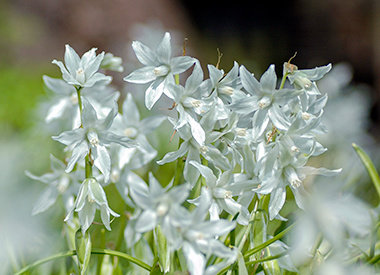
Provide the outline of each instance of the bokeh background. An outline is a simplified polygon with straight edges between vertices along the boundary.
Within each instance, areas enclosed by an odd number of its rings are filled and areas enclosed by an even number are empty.
[[[297,52],[297,57],[292,61],[300,68],[311,68],[332,62],[334,70],[319,84],[321,92],[329,94],[329,102],[326,108],[325,121],[330,130],[329,134],[321,138],[330,151],[323,157],[315,160],[315,165],[333,168],[343,167],[345,171],[340,179],[367,203],[375,205],[378,200],[364,169],[351,148],[351,143],[356,142],[367,150],[377,164],[380,159],[379,149],[380,133],[380,1],[374,0],[292,0],[276,2],[270,1],[232,1],[227,5],[220,1],[174,0],[0,0],[0,244],[8,249],[0,250],[0,262],[11,263],[16,270],[30,259],[30,253],[37,253],[39,259],[64,245],[60,242],[63,213],[54,211],[34,217],[30,216],[32,204],[44,186],[27,178],[24,174],[25,169],[39,175],[49,171],[49,154],[61,155],[62,147],[52,141],[43,121],[44,115],[43,103],[48,96],[43,86],[42,75],[60,77],[59,68],[50,62],[54,59],[63,60],[64,45],[68,43],[81,54],[93,47],[123,57],[125,72],[114,74],[114,85],[123,93],[132,92],[141,98],[143,91],[124,83],[121,78],[139,66],[131,48],[131,41],[138,40],[153,46],[161,39],[165,31],[171,31],[176,48],[173,52],[180,55],[185,37],[187,53],[199,59],[204,66],[217,63],[218,50],[223,53],[220,66],[228,72],[235,60],[257,75],[261,75],[271,63],[275,64],[278,75],[282,74],[282,64]],[[162,140],[159,156],[171,148]],[[156,171],[157,177],[167,181],[167,177]]]

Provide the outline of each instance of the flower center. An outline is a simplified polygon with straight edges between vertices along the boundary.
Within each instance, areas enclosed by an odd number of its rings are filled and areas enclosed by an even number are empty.
[[[225,86],[219,89],[219,93],[231,96],[232,94],[233,96],[234,90],[232,87],[229,86]]]
[[[84,84],[85,80],[85,73],[83,69],[84,68],[78,68],[76,72],[76,79],[80,84]]]
[[[115,183],[119,181],[120,177],[120,173],[118,171],[114,170],[111,172],[110,178],[111,182]]]
[[[227,199],[231,199],[232,197],[232,192],[230,191],[225,191],[224,197]]]
[[[169,208],[167,204],[165,203],[159,203],[158,208],[157,206],[156,212],[158,216],[163,216],[167,213]]]
[[[133,127],[129,127],[124,130],[124,135],[129,138],[133,138],[132,139],[136,137],[138,133],[137,129]]]
[[[302,116],[301,114],[303,120],[309,120],[311,116],[310,114],[306,112],[302,112]]]
[[[60,179],[60,180],[58,184],[57,189],[62,195],[65,192],[69,184],[69,178],[65,175],[63,175]]]
[[[73,93],[70,97],[70,100],[73,105],[77,105],[78,103],[78,98],[77,94]]]
[[[153,71],[156,76],[164,76],[168,74],[169,70],[168,66],[164,65],[160,65],[162,66],[155,67]]]
[[[98,136],[96,133],[92,132],[91,131],[88,135],[88,140],[92,146],[97,146],[99,145],[99,141]]]
[[[291,146],[290,150],[294,153],[296,153],[300,152],[299,148],[298,147],[293,145],[294,146]]]
[[[302,182],[302,181],[298,179],[294,179],[290,182],[293,187],[296,188],[300,187],[300,186]]]
[[[200,149],[201,153],[204,154],[208,152],[208,148],[205,146],[201,146]]]
[[[266,97],[264,97],[261,99],[260,100],[258,103],[259,108],[262,109],[263,109],[270,105],[271,101],[271,99],[270,98],[265,96]]]
[[[245,137],[247,134],[247,129],[245,128],[236,128],[235,130],[237,135],[243,137]]]

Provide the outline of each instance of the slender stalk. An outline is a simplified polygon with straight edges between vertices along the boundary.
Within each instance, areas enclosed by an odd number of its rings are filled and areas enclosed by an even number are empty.
[[[276,255],[271,256],[256,260],[250,261],[246,263],[246,266],[253,265],[255,264],[264,262],[274,260],[282,257],[286,255],[288,253],[285,251]]]
[[[151,266],[140,260],[125,253],[119,251],[115,251],[107,249],[92,249],[91,254],[100,254],[114,256],[124,259],[141,267],[149,271],[151,270]],[[72,256],[77,255],[76,250],[72,251],[62,252],[48,257],[37,261],[25,267],[15,274],[16,275],[20,275],[35,267],[45,263],[51,261],[58,259]]]
[[[90,160],[90,152],[85,158],[85,177],[87,178],[92,177],[92,163]],[[81,125],[80,127],[83,128],[82,113],[83,107],[81,97],[81,91],[82,87],[76,87],[77,94],[78,100],[78,105],[80,113]]]
[[[16,275],[22,274],[28,271],[28,270],[45,263],[51,261],[58,259],[76,255],[76,251],[69,251],[67,252],[59,253],[48,257],[44,259],[39,260],[25,267],[15,274]]]
[[[183,175],[184,166],[184,162],[183,158],[181,158],[177,159],[177,160],[175,172],[173,184],[173,186],[179,185],[182,179]],[[183,141],[180,137],[179,139],[179,143],[178,148],[180,147]]]
[[[88,178],[92,177],[92,164],[90,160],[89,153],[87,156],[86,154],[85,161],[85,177]]]
[[[265,242],[248,251],[244,254],[244,258],[246,259],[250,256],[258,252],[276,241],[280,239],[291,230],[294,226],[294,224],[291,225],[281,232],[277,234],[277,235]]]
[[[81,92],[82,87],[76,87],[77,95],[78,99],[78,103],[80,114],[81,116],[82,112],[82,104],[81,95],[80,90]]]
[[[285,84],[285,83],[288,73],[286,72],[283,76],[281,81],[279,89],[282,90],[280,89],[284,89],[283,88]]]

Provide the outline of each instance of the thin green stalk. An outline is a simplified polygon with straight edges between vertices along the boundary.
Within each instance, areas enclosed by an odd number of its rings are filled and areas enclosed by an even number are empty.
[[[260,245],[259,245],[248,251],[244,254],[244,258],[246,259],[250,256],[256,253],[265,248],[276,241],[280,239],[291,230],[294,226],[294,224],[292,224],[284,230],[282,231],[272,238],[265,242]]]
[[[16,275],[20,275],[28,271],[28,270],[45,263],[51,261],[58,259],[76,255],[76,251],[69,251],[67,252],[59,253],[48,257],[44,259],[39,260],[25,267],[15,274]]]
[[[86,154],[85,161],[85,177],[88,178],[92,177],[92,164],[90,160],[90,154],[88,154],[87,156]]]
[[[246,263],[246,266],[253,265],[255,264],[264,262],[274,260],[282,257],[286,255],[288,253],[285,251],[283,252],[273,256],[266,257],[261,259],[250,261]]]
[[[92,249],[91,254],[100,254],[114,256],[124,259],[141,267],[149,271],[150,271],[152,267],[140,260],[125,253],[117,251],[115,251],[107,249]],[[77,254],[76,251],[68,251],[66,252],[62,252],[48,257],[37,261],[25,267],[15,274],[16,275],[20,275],[35,267],[45,263],[51,261],[62,258],[73,256]]]
[[[284,89],[283,88],[285,84],[285,83],[288,73],[286,72],[283,76],[281,81],[279,89],[282,90],[280,89]]]
[[[82,87],[76,87],[77,95],[78,99],[78,103],[80,114],[81,116],[82,112],[82,105],[81,94],[80,92]]]
[[[173,184],[173,186],[179,185],[183,176],[184,164],[184,160],[181,158],[177,159],[177,160],[175,172]],[[179,141],[178,148],[179,148],[183,142],[184,141],[180,138],[179,137]]]
[[[85,177],[87,178],[92,177],[92,163],[90,160],[90,152],[85,158]],[[82,108],[81,91],[82,87],[76,87],[77,94],[78,100],[78,105],[80,113],[81,125],[80,127],[83,128],[82,116],[82,112],[83,106]]]

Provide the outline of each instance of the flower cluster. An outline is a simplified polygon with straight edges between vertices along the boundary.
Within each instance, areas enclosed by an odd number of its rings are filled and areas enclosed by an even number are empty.
[[[278,80],[274,65],[270,65],[259,80],[245,67],[235,62],[229,73],[212,65],[207,65],[209,78],[205,79],[200,62],[195,58],[187,56],[172,56],[170,33],[166,33],[155,50],[135,40],[132,45],[137,59],[144,65],[124,78],[128,83],[149,84],[145,92],[145,106],[150,110],[164,94],[172,101],[170,116],[155,116],[142,119],[131,94],[127,94],[120,113],[118,106],[119,93],[109,86],[111,78],[99,70],[123,71],[121,59],[109,54],[96,54],[96,49],[91,49],[80,58],[70,46],[66,45],[65,62],[53,61],[61,69],[63,80],[43,76],[46,87],[54,94],[53,103],[48,112],[45,122],[70,118],[69,128],[52,138],[66,146],[67,160],[64,164],[52,156],[52,173],[38,177],[28,172],[30,178],[49,184],[49,188],[34,209],[34,213],[43,212],[53,204],[60,193],[65,197],[68,213],[65,221],[77,220],[84,234],[94,221],[96,210],[100,209],[100,218],[105,227],[110,230],[110,216],[120,216],[110,208],[103,186],[111,183],[115,185],[125,203],[133,212],[128,221],[125,230],[126,247],[134,255],[136,246],[142,245],[154,255],[162,272],[175,271],[174,251],[179,254],[181,268],[193,274],[217,274],[236,261],[239,274],[248,274],[243,259],[257,260],[277,252],[283,256],[276,264],[289,271],[298,271],[287,253],[288,247],[282,242],[276,241],[259,255],[242,255],[242,247],[253,249],[268,239],[267,226],[273,220],[287,221],[280,213],[286,201],[287,190],[292,191],[297,206],[302,209],[311,207],[305,200],[307,193],[304,180],[311,175],[333,176],[341,171],[308,166],[309,159],[327,151],[316,138],[327,131],[321,120],[327,97],[321,95],[316,82],[331,70],[331,64],[302,71],[288,61],[284,63],[282,79]],[[179,141],[178,150],[166,153],[162,159],[155,161],[160,165],[176,162],[175,175],[169,185],[162,185],[150,171],[148,184],[136,172],[156,158],[157,152],[146,136],[156,129],[165,119],[169,121]],[[153,231],[153,246],[143,241]],[[180,78],[183,72],[189,73],[187,79]],[[263,267],[272,270],[268,263]]]

